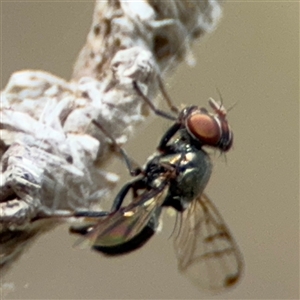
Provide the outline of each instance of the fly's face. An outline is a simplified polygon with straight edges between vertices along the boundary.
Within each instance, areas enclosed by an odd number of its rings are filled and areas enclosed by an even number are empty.
[[[208,112],[205,108],[200,108],[196,106],[192,106],[187,108],[183,110],[180,117],[186,129],[191,134],[194,139],[198,140],[201,144],[217,148],[224,152],[228,151],[231,147],[233,142],[233,134],[226,117],[227,113],[223,105],[219,103],[212,99],[209,99],[209,103],[214,112],[213,114]]]

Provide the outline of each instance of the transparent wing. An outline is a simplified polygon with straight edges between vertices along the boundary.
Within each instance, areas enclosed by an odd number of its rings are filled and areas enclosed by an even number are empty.
[[[201,196],[197,197],[183,213],[181,222],[177,222],[176,226],[177,236],[175,233],[174,246],[178,262],[178,268],[180,272],[184,274],[196,285],[200,288],[216,292],[234,285],[241,276],[243,261],[239,250],[228,228],[216,208],[206,195],[202,194]]]
[[[107,216],[102,218],[97,223],[85,236],[84,238],[79,240],[75,245],[86,245],[87,243],[91,246],[99,246],[110,247],[122,244],[130,240],[140,233],[146,226],[157,209],[160,208],[164,200],[167,189],[165,184],[163,188],[147,191],[143,193],[129,205]]]

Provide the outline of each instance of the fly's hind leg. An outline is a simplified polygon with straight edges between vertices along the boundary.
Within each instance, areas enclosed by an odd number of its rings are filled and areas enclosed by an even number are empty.
[[[74,217],[96,218],[98,218],[105,217],[114,212],[120,209],[122,205],[125,198],[130,190],[132,189],[134,195],[137,195],[137,191],[145,188],[145,184],[142,179],[138,179],[124,185],[116,196],[114,200],[110,211],[109,212],[105,211],[99,211],[101,212],[93,211],[78,211],[73,214]]]
[[[85,225],[73,226],[69,227],[69,232],[75,234],[86,235],[95,225],[102,217],[106,217],[120,209],[122,205],[125,198],[132,188],[133,194],[137,194],[137,191],[144,188],[144,183],[142,179],[139,179],[128,183],[124,185],[115,198],[112,206],[110,211],[99,211],[101,212],[93,211],[78,211],[73,214],[73,217],[84,218]]]

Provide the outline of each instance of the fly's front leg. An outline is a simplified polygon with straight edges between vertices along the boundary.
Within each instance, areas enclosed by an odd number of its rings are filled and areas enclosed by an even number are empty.
[[[160,141],[158,145],[157,150],[162,153],[171,153],[175,151],[172,146],[169,146],[168,143],[175,135],[180,129],[181,128],[181,124],[176,122],[176,123],[171,126],[163,136]]]
[[[159,88],[165,99],[171,111],[177,114],[177,115],[179,114],[179,110],[173,103],[173,102],[169,96],[165,88],[162,80],[160,76],[157,76],[158,84],[159,84]]]
[[[155,107],[155,106],[149,98],[143,93],[138,84],[136,81],[133,81],[133,86],[137,93],[149,106],[155,114],[162,117],[173,121],[177,120],[177,117],[174,116],[166,112]],[[171,104],[170,104],[172,108],[170,109],[174,112],[175,108],[177,113],[177,109]],[[166,98],[168,99],[167,102],[168,104],[172,102],[171,101],[170,98]],[[163,95],[165,93],[166,93],[164,89]]]
[[[100,123],[95,120],[92,120],[92,123],[96,126],[110,139],[112,143],[114,148],[121,154],[129,171],[130,175],[134,177],[140,174],[141,172],[141,168],[134,160],[129,157],[125,150],[121,147],[120,147],[116,141],[110,134]]]

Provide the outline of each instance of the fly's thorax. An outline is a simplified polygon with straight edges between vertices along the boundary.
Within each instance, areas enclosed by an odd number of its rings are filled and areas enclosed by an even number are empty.
[[[175,166],[175,165],[179,164],[182,158],[182,154],[180,153],[177,153],[173,154],[167,154],[160,156],[159,163],[161,165],[171,165]]]
[[[179,192],[179,196],[186,201],[192,201],[194,197],[195,197],[202,193],[208,182],[210,178],[212,171],[212,164],[211,160],[209,156],[205,151],[201,150],[197,150],[192,152],[186,153],[185,157],[182,161],[179,168],[180,174],[176,181],[176,188]]]
[[[198,195],[202,194],[208,182],[211,175],[212,169],[212,164],[209,155],[205,151],[201,150],[186,153],[180,164],[178,169],[179,173],[177,177],[170,181],[170,185],[168,193],[163,206],[171,206],[177,210],[182,211],[186,209],[189,203],[193,201]]]

